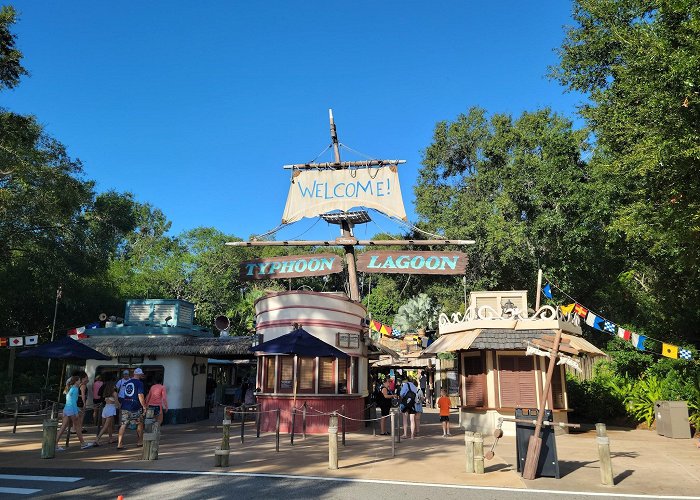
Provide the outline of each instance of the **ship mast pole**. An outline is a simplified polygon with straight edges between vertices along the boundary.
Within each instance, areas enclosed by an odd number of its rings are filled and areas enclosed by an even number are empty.
[[[343,245],[348,272],[349,291],[350,299],[356,301],[360,301],[359,287],[354,248],[354,244]],[[334,121],[332,109],[329,109],[330,131],[332,142],[335,163],[340,166],[341,160],[340,158],[339,145],[336,128]],[[352,231],[353,225],[346,219],[341,219],[341,236],[350,240],[355,239]]]

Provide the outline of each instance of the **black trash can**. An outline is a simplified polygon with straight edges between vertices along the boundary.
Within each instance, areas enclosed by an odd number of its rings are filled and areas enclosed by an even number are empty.
[[[542,441],[542,445],[536,473],[536,477],[553,477],[559,479],[560,475],[556,447],[554,430],[552,426],[547,426],[543,425],[541,433]],[[522,474],[527,454],[529,439],[534,433],[535,424],[524,423],[516,422],[516,439],[517,471]],[[515,419],[537,420],[539,409],[515,408]],[[544,421],[553,422],[553,415],[551,410],[545,410]]]

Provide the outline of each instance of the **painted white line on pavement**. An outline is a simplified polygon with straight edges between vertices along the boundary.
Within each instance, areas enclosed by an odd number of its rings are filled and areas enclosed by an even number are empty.
[[[27,495],[36,493],[42,491],[39,489],[17,488],[0,487],[0,493],[9,494]]]
[[[118,469],[114,469],[109,472],[116,473],[165,474],[179,475],[230,476],[261,478],[288,479],[358,483],[382,484],[391,485],[400,485],[416,487],[424,486],[437,488],[494,491],[503,491],[523,493],[543,493],[569,495],[601,497],[630,498],[641,499],[646,498],[653,499],[684,500],[700,500],[699,496],[655,495],[647,495],[603,492],[590,492],[517,488],[495,487],[430,483],[423,483],[404,481],[345,478],[337,478],[318,476],[313,476],[259,473],[235,472],[193,471],[162,470]]]
[[[59,482],[74,482],[84,479],[81,477],[47,476],[25,475],[20,475],[0,474],[0,480],[7,480],[30,481],[36,481]]]

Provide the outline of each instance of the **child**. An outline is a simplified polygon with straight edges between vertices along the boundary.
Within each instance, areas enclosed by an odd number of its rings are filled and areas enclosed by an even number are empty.
[[[447,396],[447,392],[443,388],[440,392],[441,396],[437,402],[440,414],[440,422],[442,423],[443,433],[443,437],[451,436],[450,432],[449,423],[450,406],[451,406],[450,400]]]
[[[105,433],[108,433],[109,438],[108,442],[111,444],[115,441],[112,439],[114,422],[117,413],[117,409],[119,405],[118,400],[118,393],[113,382],[106,382],[103,387],[103,396],[105,403],[105,405],[102,411],[103,425],[96,438],[95,446],[98,446],[101,438]]]

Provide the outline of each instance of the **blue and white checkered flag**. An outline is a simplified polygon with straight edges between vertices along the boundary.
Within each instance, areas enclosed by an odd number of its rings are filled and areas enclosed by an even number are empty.
[[[617,326],[613,323],[609,321],[606,320],[603,325],[603,330],[608,332],[609,333],[615,334],[617,330]]]
[[[682,348],[680,349],[679,350],[679,358],[687,360],[691,360],[692,359],[692,355],[691,351],[687,349]]]

